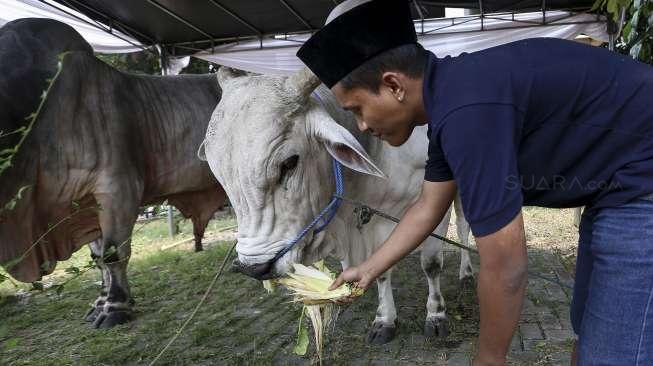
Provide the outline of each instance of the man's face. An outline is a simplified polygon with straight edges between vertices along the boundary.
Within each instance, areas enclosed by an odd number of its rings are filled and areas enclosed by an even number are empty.
[[[400,146],[408,140],[415,126],[414,120],[414,112],[404,98],[403,90],[398,92],[388,85],[381,85],[377,95],[366,88],[358,87],[349,90],[344,88],[340,84],[336,84],[332,89],[336,98],[341,106],[355,115],[359,129],[363,131],[368,131],[373,135],[387,142],[393,146]]]

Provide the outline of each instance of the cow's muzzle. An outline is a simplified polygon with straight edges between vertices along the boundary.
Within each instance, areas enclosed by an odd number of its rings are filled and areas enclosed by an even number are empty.
[[[274,276],[272,272],[272,263],[268,262],[260,263],[249,265],[244,264],[237,259],[235,259],[232,264],[231,272],[238,272],[254,278],[260,280],[265,280],[273,278]]]

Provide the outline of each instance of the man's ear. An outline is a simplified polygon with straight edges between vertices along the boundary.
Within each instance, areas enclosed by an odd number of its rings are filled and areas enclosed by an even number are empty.
[[[343,165],[355,171],[383,178],[388,177],[376,166],[360,144],[350,132],[330,118],[320,118],[320,122],[314,122],[313,130],[317,139],[324,145],[329,154]]]
[[[405,86],[403,75],[396,72],[384,72],[381,77],[381,85],[389,89],[395,98],[399,101],[403,101],[405,94],[406,84]]]

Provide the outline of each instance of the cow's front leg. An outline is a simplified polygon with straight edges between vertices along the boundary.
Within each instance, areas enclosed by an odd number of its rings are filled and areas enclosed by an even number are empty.
[[[203,251],[203,245],[202,243],[203,235],[202,235],[195,233],[194,234],[194,250],[195,252],[199,252]]]
[[[127,266],[131,253],[131,235],[137,215],[137,206],[127,202],[141,202],[135,198],[121,200],[118,208],[108,195],[96,195],[96,199],[102,208],[99,212],[99,221],[103,236],[102,240],[96,242],[94,253],[96,257],[96,262],[103,272],[103,292],[96,302],[96,310],[93,315],[93,327],[98,328],[109,328],[130,321],[133,304],[127,278]]]
[[[396,333],[396,321],[397,315],[392,292],[391,277],[392,268],[377,278],[377,282],[379,303],[374,321],[371,329],[368,335],[368,343],[378,345],[387,343],[393,339]]]
[[[129,241],[117,243],[113,241],[111,245],[102,245],[105,241],[99,241],[96,262],[102,271],[103,279],[103,284],[101,293],[94,305],[94,309],[87,315],[86,319],[92,322],[95,328],[109,328],[122,323],[128,322],[131,318],[132,307],[134,303],[130,293],[129,285],[127,279],[127,265],[130,255],[131,250]]]
[[[470,247],[469,235],[471,230],[469,224],[465,219],[460,198],[457,194],[454,204],[456,215],[456,225],[458,238],[463,245]],[[474,278],[472,265],[470,255],[467,250],[461,249],[461,258],[459,272],[459,279],[462,287],[467,287],[469,286],[474,287]]]
[[[427,312],[424,327],[424,334],[427,338],[436,336],[444,338],[449,335],[448,326],[448,320],[446,314],[446,308],[445,301],[441,293],[440,284],[440,275],[442,271],[443,263],[443,253],[442,249],[443,243],[440,239],[428,238],[422,245],[420,260],[422,268],[426,276],[429,288],[429,292],[426,307]],[[441,236],[445,236],[448,229],[450,217],[450,209],[434,232]]]
[[[97,259],[101,257],[102,249],[102,239],[99,239],[88,244],[91,252],[91,258],[93,259],[101,273],[102,279],[102,283],[100,295],[96,300],[85,316],[85,320],[89,322],[94,322],[101,311],[102,310],[108,294],[107,284],[110,282],[109,277],[109,272],[104,263]]]

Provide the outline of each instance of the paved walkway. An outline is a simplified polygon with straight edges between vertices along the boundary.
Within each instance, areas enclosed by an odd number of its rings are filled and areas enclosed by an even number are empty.
[[[457,264],[459,256],[458,251],[446,251],[445,256],[445,273],[442,280],[443,294],[446,298],[451,330],[450,336],[444,340],[427,339],[421,335],[426,295],[426,286],[417,255],[410,256],[401,263],[393,280],[399,321],[397,338],[384,346],[370,346],[364,343],[364,338],[374,314],[376,291],[373,296],[366,296],[365,301],[349,308],[341,314],[335,332],[331,337],[326,354],[332,357],[324,364],[383,365],[439,365],[462,366],[470,365],[478,330],[478,309],[474,288],[460,288],[457,279]],[[519,326],[519,330],[512,341],[508,364],[513,365],[569,365],[570,349],[574,337],[569,318],[569,305],[571,292],[568,288],[531,276],[529,280],[528,292]],[[549,278],[556,278],[565,286],[573,286],[573,280],[560,261],[554,254],[540,250],[529,252],[530,270]]]

